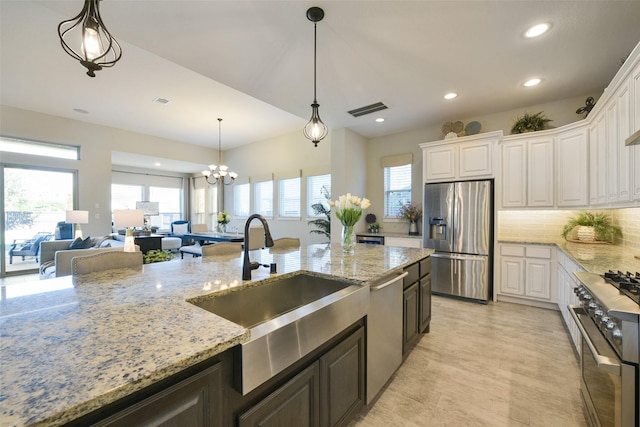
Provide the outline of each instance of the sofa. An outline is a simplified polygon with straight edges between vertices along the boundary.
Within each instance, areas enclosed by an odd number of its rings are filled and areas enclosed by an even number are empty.
[[[124,242],[112,238],[112,236],[104,236],[106,237],[95,238],[91,241],[92,247],[77,249],[69,249],[74,240],[63,240],[43,241],[40,245],[40,279],[46,279],[70,275],[72,274],[71,261],[73,257],[88,255],[104,252],[113,251],[122,251],[124,247]]]

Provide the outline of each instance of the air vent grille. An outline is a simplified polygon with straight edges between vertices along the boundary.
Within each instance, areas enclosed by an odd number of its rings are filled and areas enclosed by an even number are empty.
[[[381,102],[378,102],[373,104],[355,109],[348,111],[353,117],[357,117],[368,114],[378,111],[383,110],[389,108]]]

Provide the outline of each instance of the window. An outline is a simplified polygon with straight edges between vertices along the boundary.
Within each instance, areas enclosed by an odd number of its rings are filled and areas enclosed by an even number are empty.
[[[10,152],[15,153],[35,155],[57,158],[79,160],[79,147],[75,146],[68,146],[57,144],[26,140],[13,139],[13,138],[0,137],[0,151]]]
[[[250,183],[236,185],[234,187],[234,210],[233,214],[237,217],[248,217],[250,214]]]
[[[256,213],[257,213],[269,218],[273,217],[273,181],[265,181],[254,184],[254,204]]]
[[[411,202],[411,164],[405,164],[407,165],[387,167],[384,168],[384,215],[386,218],[393,217],[397,217],[401,205]]]
[[[172,221],[184,219],[181,212],[181,196],[182,192],[180,188],[149,187],[149,201],[159,202],[159,216],[150,216],[150,223],[163,229],[170,229],[170,225]]]
[[[317,203],[323,203],[328,206],[328,201],[331,197],[331,174],[326,174],[324,175],[320,175],[307,177],[307,217],[321,217],[325,215],[321,214],[316,215],[312,206]]]
[[[300,218],[301,215],[300,210],[300,177],[295,178],[279,180],[279,216],[285,218]]]
[[[138,185],[111,184],[111,210],[136,209],[136,201],[146,200],[143,197],[143,186]]]
[[[205,195],[205,188],[196,188],[193,192],[193,205],[192,223],[206,223],[206,212],[205,208],[206,204]]]
[[[217,224],[218,204],[218,190],[217,186],[210,186],[207,192],[208,196],[209,210],[208,209],[209,217],[209,224]],[[202,221],[203,223],[206,221]]]

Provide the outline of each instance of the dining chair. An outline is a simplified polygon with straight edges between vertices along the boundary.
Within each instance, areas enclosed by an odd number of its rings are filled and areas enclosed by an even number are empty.
[[[72,275],[78,275],[107,270],[142,267],[143,263],[143,254],[139,251],[133,252],[113,251],[111,252],[106,252],[90,255],[73,257],[71,261],[72,265]]]
[[[215,244],[202,246],[202,256],[205,257],[219,255],[240,254],[242,251],[242,243],[224,242]]]
[[[191,232],[194,233],[205,233],[209,231],[208,228],[207,224],[191,224]]]
[[[300,240],[301,239],[297,238],[283,237],[285,238],[274,239],[274,244],[273,249],[287,249],[296,248],[300,247]]]

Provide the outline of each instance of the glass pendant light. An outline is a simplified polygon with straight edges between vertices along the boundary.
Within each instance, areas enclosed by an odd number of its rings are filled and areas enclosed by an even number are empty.
[[[324,15],[323,9],[316,7],[310,7],[307,11],[306,15],[309,20],[314,23],[314,99],[311,105],[312,109],[312,115],[310,120],[304,128],[304,136],[312,142],[316,148],[319,142],[319,141],[326,137],[328,130],[326,125],[322,121],[319,115],[319,105],[317,101],[316,90],[316,76],[317,36],[317,23],[323,19]]]

